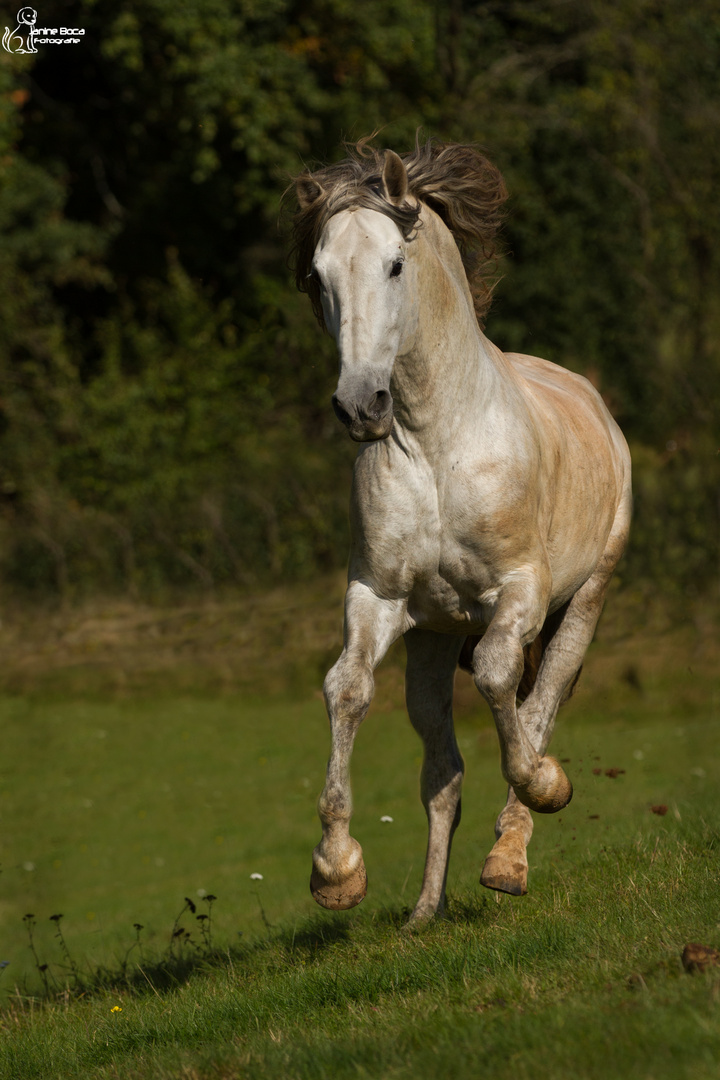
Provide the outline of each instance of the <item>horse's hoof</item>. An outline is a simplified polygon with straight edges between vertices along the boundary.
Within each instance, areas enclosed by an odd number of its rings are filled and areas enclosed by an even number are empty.
[[[485,862],[480,880],[484,887],[516,896],[521,896],[527,894],[527,883],[528,867],[524,842],[509,832],[499,838]]]
[[[339,883],[330,882],[314,867],[311,877],[310,890],[315,901],[321,906],[330,910],[347,910],[359,904],[364,898],[367,892],[367,874],[362,862],[349,877]]]
[[[485,862],[480,880],[481,884],[486,888],[516,896],[524,896],[527,892],[527,869],[514,865],[509,865],[503,861],[489,856]]]
[[[572,785],[558,761],[554,757],[546,756],[540,759],[538,769],[532,781],[526,786],[512,786],[519,801],[533,811],[540,813],[555,813],[565,808],[572,799],[573,791]]]

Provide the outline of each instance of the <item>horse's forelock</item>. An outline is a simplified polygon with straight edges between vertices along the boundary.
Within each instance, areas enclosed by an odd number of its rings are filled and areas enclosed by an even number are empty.
[[[417,224],[421,209],[417,203],[407,201],[398,206],[387,201],[382,182],[382,156],[375,150],[370,157],[362,139],[348,159],[308,174],[321,187],[321,193],[311,202],[297,210],[292,222],[291,262],[293,266],[298,289],[308,294],[320,325],[324,326],[319,284],[312,274],[312,259],[322,233],[330,218],[343,211],[364,208],[381,212],[393,220],[404,237],[408,238]]]
[[[323,230],[331,217],[340,212],[361,207],[381,212],[393,220],[407,240],[418,225],[421,208],[416,201],[424,202],[439,215],[455,238],[462,256],[480,323],[489,308],[492,294],[491,274],[497,260],[496,239],[502,220],[501,209],[508,195],[501,174],[474,145],[445,144],[432,140],[401,156],[408,174],[408,193],[411,198],[398,207],[386,198],[382,181],[384,154],[368,145],[368,140],[364,139],[349,147],[347,159],[308,174],[322,189],[318,197],[298,210],[293,219],[291,256],[298,288],[309,295],[317,320],[324,326],[319,285],[311,273],[313,256]]]

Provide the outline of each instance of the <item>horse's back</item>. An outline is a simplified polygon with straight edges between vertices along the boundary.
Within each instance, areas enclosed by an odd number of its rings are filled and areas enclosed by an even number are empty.
[[[549,361],[525,354],[505,353],[505,358],[515,373],[519,375],[537,407],[551,427],[545,430],[575,435],[577,440],[598,455],[596,465],[608,449],[613,460],[614,470],[622,487],[629,470],[630,460],[628,447],[623,435],[598,391],[587,378]]]

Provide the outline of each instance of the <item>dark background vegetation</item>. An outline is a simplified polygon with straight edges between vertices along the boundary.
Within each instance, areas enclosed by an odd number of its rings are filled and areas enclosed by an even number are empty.
[[[295,292],[286,264],[286,241],[278,224],[282,191],[302,166],[342,156],[341,140],[382,128],[378,144],[409,150],[417,128],[444,140],[478,141],[503,170],[510,190],[505,264],[486,332],[500,347],[539,354],[588,375],[602,391],[633,445],[637,517],[622,579],[703,596],[717,588],[720,366],[720,216],[717,181],[720,174],[720,17],[715,0],[550,0],[495,2],[404,0],[107,0],[47,3],[40,8],[39,24],[85,28],[81,45],[44,47],[37,57],[1,55],[0,80],[0,582],[5,595],[74,598],[98,591],[152,595],[174,587],[257,586],[280,577],[294,581],[337,567],[346,559],[348,482],[353,450],[328,407],[336,370],[333,342],[318,332],[306,299]]]

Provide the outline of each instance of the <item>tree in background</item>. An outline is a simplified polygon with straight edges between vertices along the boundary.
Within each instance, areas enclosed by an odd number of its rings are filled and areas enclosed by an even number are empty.
[[[717,71],[720,58],[720,18],[713,4],[615,0],[611,3],[481,5],[466,14],[468,26],[455,22],[455,31],[463,40],[470,31],[479,42],[499,36],[497,57],[480,71],[464,66],[451,108],[463,136],[482,114],[489,139],[502,148],[504,168],[515,203],[507,226],[512,252],[490,329],[505,346],[536,352],[583,372],[597,383],[634,444],[636,513],[625,577],[642,574],[704,593],[718,584],[720,380],[720,311],[715,301],[720,280],[720,216],[712,200],[713,178],[720,174],[720,102]]]
[[[254,0],[100,2],[56,4],[40,18],[86,29],[81,45],[39,49],[37,56],[2,56],[0,75],[0,573],[6,584],[69,595],[87,589],[139,589],[304,575],[345,562],[347,483],[353,453],[328,406],[335,365],[330,339],[319,339],[306,300],[291,289],[278,217],[282,190],[304,164],[341,155],[340,141],[382,128],[378,143],[409,149],[418,128],[447,140],[480,141],[504,171],[511,193],[507,232],[509,253],[487,329],[501,347],[540,354],[587,374],[599,385],[635,446],[637,507],[633,544],[623,572],[704,591],[717,574],[719,357],[717,343],[720,215],[712,195],[720,151],[717,81],[720,18],[709,2],[618,0],[601,3],[453,3]]]

